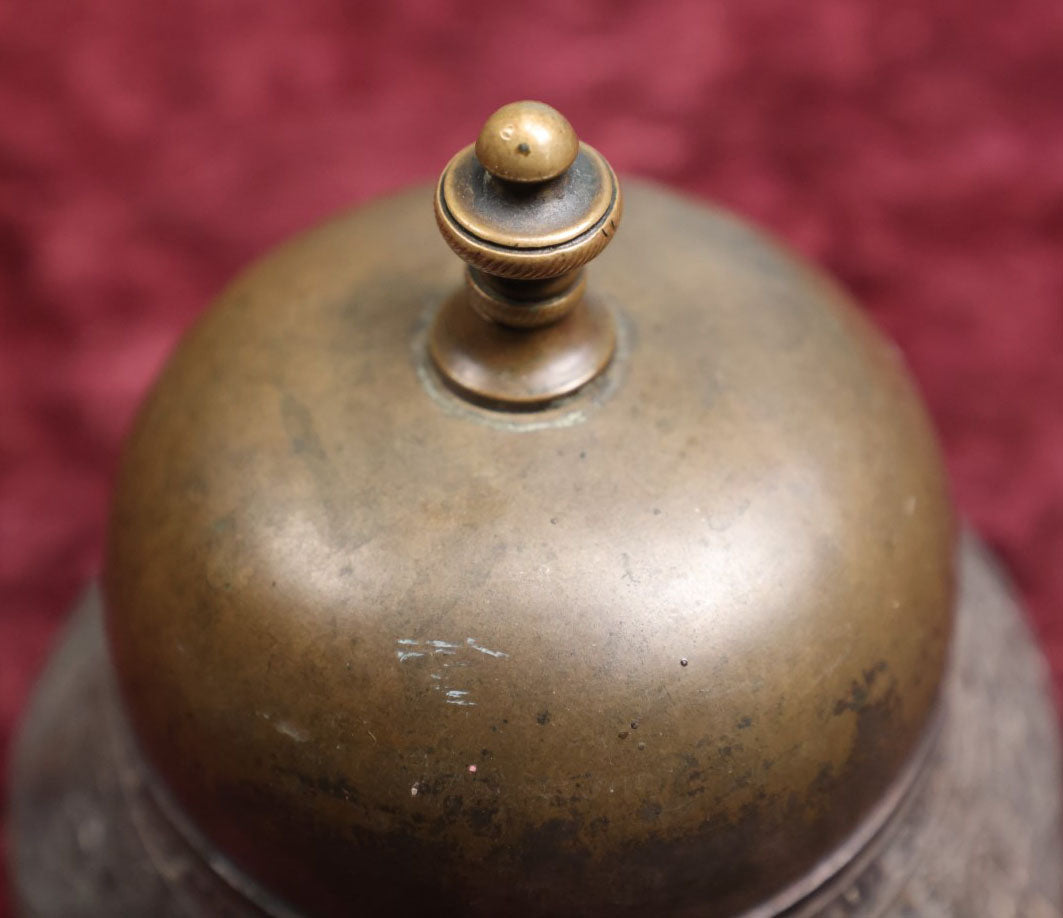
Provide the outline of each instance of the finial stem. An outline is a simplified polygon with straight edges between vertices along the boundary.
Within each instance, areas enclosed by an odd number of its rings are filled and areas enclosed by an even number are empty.
[[[502,278],[483,273],[470,266],[467,270],[467,279],[469,302],[481,316],[509,327],[528,329],[552,324],[570,313],[579,303],[586,287],[585,275],[582,268],[551,278],[525,280]]]

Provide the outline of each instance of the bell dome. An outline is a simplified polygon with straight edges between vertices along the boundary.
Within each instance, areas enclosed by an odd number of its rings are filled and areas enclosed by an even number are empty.
[[[117,488],[105,576],[106,626],[124,705],[144,757],[193,827],[243,872],[293,907],[317,914],[775,914],[830,872],[833,858],[874,836],[905,791],[930,740],[952,623],[954,523],[938,446],[900,357],[831,281],[734,217],[634,180],[619,184],[602,156],[574,138],[542,176],[506,178],[507,151],[463,150],[434,189],[440,237],[431,214],[432,188],[418,188],[347,214],[275,250],[232,284],[177,351],[138,417]],[[514,124],[538,123],[544,112],[517,109]],[[535,241],[534,214],[552,230]],[[463,282],[455,250],[472,266]]]

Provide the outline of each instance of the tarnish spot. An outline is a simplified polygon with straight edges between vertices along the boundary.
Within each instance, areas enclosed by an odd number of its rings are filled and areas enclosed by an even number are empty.
[[[860,713],[872,702],[872,691],[877,679],[888,670],[887,662],[879,660],[874,666],[862,672],[863,682],[853,679],[845,697],[837,700],[833,710],[834,716],[839,716],[849,711]]]

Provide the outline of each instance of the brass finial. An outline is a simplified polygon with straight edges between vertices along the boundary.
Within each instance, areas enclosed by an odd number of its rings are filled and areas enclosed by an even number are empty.
[[[584,265],[602,251],[611,240],[619,223],[623,203],[617,179],[604,157],[579,139],[563,115],[542,102],[524,101],[503,106],[487,120],[476,143],[459,152],[445,168],[436,190],[435,213],[443,238],[468,265],[465,291],[441,311],[428,342],[432,358],[448,386],[471,400],[512,410],[541,407],[578,390],[602,371],[612,356],[616,338],[612,317],[603,305],[585,296]]]
[[[543,103],[534,101],[522,101],[504,105],[487,119],[475,144],[475,154],[480,163],[495,177],[514,182],[540,182],[557,178],[571,166],[579,151],[579,141],[570,123],[555,109]]]
[[[496,277],[520,280],[554,278],[582,267],[608,244],[618,226],[622,207],[619,185],[605,158],[587,144],[580,142],[568,121],[551,107],[539,102],[523,101],[504,106],[489,117],[476,143],[459,152],[446,167],[438,185],[435,203],[437,222],[446,241],[472,268]]]

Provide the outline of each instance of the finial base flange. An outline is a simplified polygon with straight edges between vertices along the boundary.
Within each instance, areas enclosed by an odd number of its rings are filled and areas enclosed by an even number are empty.
[[[514,328],[486,318],[474,307],[466,290],[460,290],[443,304],[429,333],[428,348],[433,364],[448,387],[467,400],[484,407],[513,411],[535,411],[574,393],[601,374],[610,363],[616,347],[615,319],[607,306],[595,296],[585,296],[561,319],[539,327]]]

